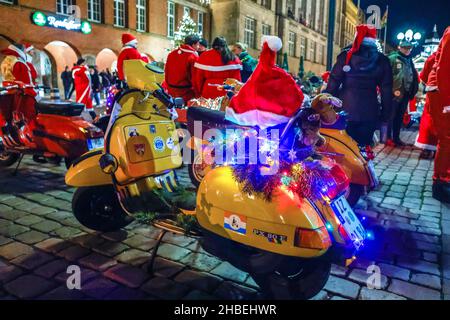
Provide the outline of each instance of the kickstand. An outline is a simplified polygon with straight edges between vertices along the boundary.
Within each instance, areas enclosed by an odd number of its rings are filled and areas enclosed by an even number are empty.
[[[149,273],[153,275],[154,271],[154,264],[158,249],[161,244],[164,237],[168,231],[166,230],[161,230],[158,236],[156,244],[154,248],[150,257],[149,264],[147,269]]]
[[[12,175],[15,176],[17,175],[18,169],[24,156],[24,154],[21,154],[16,167]]]

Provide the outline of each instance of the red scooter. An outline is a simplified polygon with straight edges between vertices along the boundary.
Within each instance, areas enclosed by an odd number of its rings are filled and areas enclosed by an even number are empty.
[[[0,167],[10,166],[18,162],[17,168],[23,156],[27,154],[32,155],[34,160],[38,162],[49,162],[58,163],[64,158],[67,167],[80,156],[90,150],[103,147],[104,135],[103,131],[83,119],[80,115],[84,109],[84,105],[60,100],[46,99],[37,100],[33,94],[36,87],[17,82],[3,82],[4,87],[0,87]]]

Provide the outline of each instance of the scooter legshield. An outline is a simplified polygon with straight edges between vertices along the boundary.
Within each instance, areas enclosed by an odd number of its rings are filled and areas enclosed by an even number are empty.
[[[78,159],[73,162],[71,166],[68,170],[65,177],[65,181],[67,185],[74,187],[90,187],[108,185],[112,185],[112,180],[111,176],[104,173],[101,169],[99,162],[100,158],[104,152],[101,151],[93,151],[83,155]]]

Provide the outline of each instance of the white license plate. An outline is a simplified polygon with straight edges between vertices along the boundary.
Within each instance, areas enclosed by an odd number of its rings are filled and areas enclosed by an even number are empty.
[[[366,231],[353,211],[345,197],[346,196],[342,196],[330,203],[331,207],[336,215],[340,221],[344,229],[353,243],[357,250],[362,245],[366,237]]]
[[[90,151],[96,149],[103,148],[104,146],[104,140],[103,138],[100,138],[96,139],[88,139],[87,142],[88,150]]]
[[[376,188],[379,184],[379,181],[375,171],[375,167],[373,161],[369,160],[371,161],[368,161],[368,169],[372,178],[372,188]]]

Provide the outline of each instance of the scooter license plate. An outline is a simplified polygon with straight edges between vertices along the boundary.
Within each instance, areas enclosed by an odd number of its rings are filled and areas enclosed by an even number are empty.
[[[372,188],[374,188],[378,187],[379,183],[379,181],[375,171],[375,166],[373,162],[374,161],[370,161],[372,160],[368,161],[368,169],[370,173],[372,181]]]
[[[96,139],[88,139],[87,142],[88,150],[90,151],[96,149],[103,148],[104,146],[104,140],[103,138],[100,138]]]
[[[340,221],[344,229],[351,240],[356,249],[359,249],[363,244],[366,237],[366,231],[353,211],[345,197],[346,196],[342,196],[330,203],[331,207],[336,215]]]

